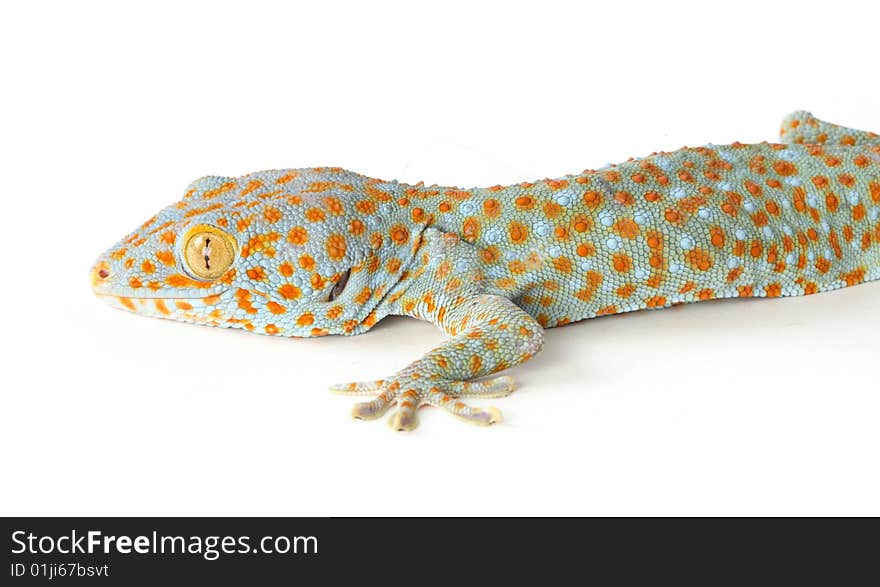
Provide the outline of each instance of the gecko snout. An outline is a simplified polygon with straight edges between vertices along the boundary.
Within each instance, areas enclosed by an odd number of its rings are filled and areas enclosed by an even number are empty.
[[[100,261],[94,265],[91,271],[91,280],[93,289],[97,291],[101,285],[107,281],[111,277],[110,265],[105,261]]]

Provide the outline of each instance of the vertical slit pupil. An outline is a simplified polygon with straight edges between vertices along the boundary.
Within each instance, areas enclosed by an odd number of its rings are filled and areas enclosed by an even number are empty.
[[[205,268],[210,271],[210,245],[211,239],[208,237],[206,237],[205,242],[205,246],[203,250],[205,263]]]

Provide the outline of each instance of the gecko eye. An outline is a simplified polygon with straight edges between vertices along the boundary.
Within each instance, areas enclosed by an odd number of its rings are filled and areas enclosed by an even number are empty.
[[[212,226],[199,225],[190,229],[186,234],[183,240],[182,256],[188,272],[195,278],[205,280],[215,280],[224,274],[234,262],[237,251],[237,245],[234,239],[226,233]]]
[[[342,294],[344,290],[351,273],[351,269],[347,269],[342,275],[339,279],[334,285],[328,297],[327,302],[332,301]]]

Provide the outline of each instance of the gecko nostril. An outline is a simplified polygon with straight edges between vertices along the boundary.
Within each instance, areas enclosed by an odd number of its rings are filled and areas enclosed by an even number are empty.
[[[100,269],[97,274],[101,279],[105,279],[110,276],[109,275],[109,271],[105,269]]]

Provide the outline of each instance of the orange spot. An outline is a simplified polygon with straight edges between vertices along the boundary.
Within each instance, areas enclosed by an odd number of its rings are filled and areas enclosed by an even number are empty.
[[[812,177],[812,183],[818,188],[823,188],[827,187],[830,183],[827,177],[819,175]]]
[[[311,326],[314,322],[314,317],[311,313],[307,312],[299,316],[297,320],[297,325],[302,327],[303,326]]]
[[[261,267],[254,267],[247,270],[246,274],[251,280],[261,281],[266,279],[266,275],[265,270]]]
[[[308,240],[308,231],[304,227],[298,226],[291,229],[288,234],[287,240],[292,244],[297,245],[301,245],[305,244]]]
[[[626,206],[632,205],[634,202],[634,198],[630,192],[623,191],[619,191],[614,194],[614,199],[618,204]]]
[[[846,187],[853,187],[855,184],[855,179],[852,175],[848,174],[842,174],[837,177],[839,182]]]
[[[372,294],[372,290],[368,287],[364,287],[358,294],[354,299],[355,302],[362,305],[369,301],[370,297]]]
[[[575,293],[575,297],[582,301],[587,302],[591,300],[596,290],[598,289],[602,282],[603,278],[602,274],[594,271],[588,271],[586,275],[586,287]]]
[[[263,185],[262,181],[258,180],[250,180],[246,186],[241,192],[240,195],[243,197],[262,187]]]
[[[617,272],[621,273],[625,273],[631,270],[633,266],[631,258],[627,254],[623,253],[619,253],[614,255],[612,261],[613,267]]]
[[[864,268],[860,268],[848,273],[842,274],[841,277],[847,284],[849,286],[856,285],[863,282],[865,277],[866,271]]]
[[[294,171],[285,174],[280,177],[276,180],[276,184],[283,184],[291,181],[295,179],[298,175],[298,173]]]
[[[666,298],[662,296],[654,296],[644,300],[648,308],[653,308],[662,307],[666,305]]]
[[[283,215],[279,209],[272,207],[267,207],[264,211],[264,219],[269,223],[273,223],[278,221],[282,219]]]
[[[267,324],[264,328],[264,330],[267,334],[274,335],[279,333],[280,331],[278,327],[274,324]]]
[[[777,297],[781,296],[782,292],[781,288],[781,284],[777,283],[773,283],[765,286],[764,290],[767,297]]]
[[[754,196],[758,196],[762,195],[763,191],[760,185],[750,180],[744,181],[744,186],[749,193]]]
[[[154,272],[156,268],[154,264],[148,260],[144,260],[141,266],[142,271],[145,273],[150,274]]]
[[[291,300],[299,298],[301,294],[301,292],[299,288],[289,283],[280,286],[278,291],[281,296],[286,299],[291,299]]]
[[[630,218],[622,218],[613,224],[612,229],[620,236],[627,239],[632,239],[638,236],[640,230],[637,224]]]
[[[602,196],[597,192],[593,191],[589,191],[584,193],[583,198],[583,203],[591,208],[595,208],[601,204],[603,200]]]
[[[583,257],[592,256],[596,251],[595,247],[591,244],[587,243],[581,243],[576,250],[577,255]]]
[[[750,251],[751,257],[757,258],[761,257],[763,252],[763,244],[760,240],[756,239],[752,241]]]
[[[835,213],[838,209],[839,203],[839,199],[834,193],[829,191],[826,195],[826,206],[829,212]]]
[[[349,224],[349,230],[353,235],[357,236],[362,235],[365,231],[365,226],[361,220],[357,219],[352,219]],[[420,210],[419,208],[415,210]]]
[[[495,199],[491,198],[484,201],[483,205],[483,209],[486,216],[490,218],[497,217],[501,212],[501,205],[499,201]]]
[[[773,168],[776,173],[783,176],[789,176],[797,173],[797,168],[793,163],[786,161],[781,160],[777,161],[773,164]]]
[[[400,225],[396,225],[391,228],[390,235],[392,240],[395,244],[400,245],[404,244],[408,240],[409,236],[409,232],[406,227]],[[344,243],[342,249],[342,255],[345,251]],[[330,258],[333,258],[332,254]]]
[[[589,218],[583,215],[579,215],[574,219],[573,223],[574,231],[582,233],[591,230],[592,224]]]
[[[545,216],[550,219],[555,219],[562,215],[563,210],[562,206],[554,202],[545,202],[543,209]]]
[[[857,222],[861,221],[865,218],[866,214],[866,209],[863,203],[860,203],[852,208],[852,217],[853,221]]]
[[[518,221],[511,221],[508,228],[510,239],[514,244],[522,244],[528,239],[528,230],[525,225]]]
[[[875,204],[880,204],[880,182],[875,181],[871,181],[869,184],[869,192],[872,199]]]
[[[321,209],[317,208],[308,208],[305,213],[305,218],[310,222],[320,222],[325,220],[325,214]]]
[[[481,258],[487,263],[492,263],[500,258],[500,252],[498,247],[490,245],[481,251]]]
[[[572,264],[571,260],[567,257],[561,257],[554,258],[553,263],[554,268],[559,271],[565,273],[570,273],[572,270]]]
[[[626,299],[632,296],[636,292],[636,287],[631,284],[627,284],[617,288],[616,293],[621,297]]]
[[[355,208],[363,214],[369,215],[375,213],[377,209],[377,206],[375,202],[371,200],[361,200],[355,203]]]
[[[517,210],[529,210],[533,208],[535,203],[534,198],[527,195],[516,198],[515,203]]]
[[[803,187],[797,186],[793,191],[793,201],[795,209],[799,212],[803,213],[806,209],[806,192]]]
[[[266,307],[271,313],[276,314],[282,314],[286,312],[286,308],[284,306],[273,301],[268,301]]]
[[[714,263],[712,256],[708,251],[700,248],[696,248],[689,251],[686,255],[686,261],[691,268],[700,271],[707,271],[711,269]]]
[[[341,202],[338,198],[332,197],[324,197],[323,201],[325,205],[332,215],[340,215],[344,212],[344,208]]]
[[[155,255],[158,260],[162,263],[166,265],[173,266],[175,263],[174,254],[170,251],[158,251]]]
[[[299,256],[298,261],[299,266],[303,269],[307,271],[313,271],[315,264],[315,262],[312,256],[306,253]]]
[[[331,260],[338,261],[344,257],[347,246],[344,236],[337,234],[332,234],[327,237],[325,245],[326,250]]]

